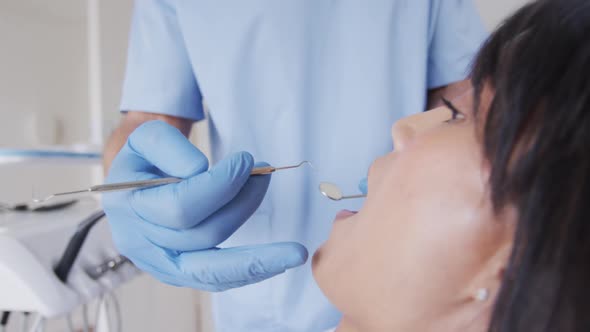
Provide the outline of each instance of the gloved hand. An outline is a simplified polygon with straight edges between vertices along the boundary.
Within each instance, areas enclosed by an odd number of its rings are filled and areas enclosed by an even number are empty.
[[[107,181],[109,183],[149,179],[170,176],[184,178],[183,182],[139,190],[104,194],[103,203],[117,248],[138,267],[165,283],[210,291],[220,291],[261,281],[281,273],[288,269],[305,263],[308,255],[306,248],[297,243],[280,243],[222,249],[214,248],[237,230],[255,211],[263,200],[270,181],[270,176],[249,176],[254,164],[253,157],[245,152],[234,154],[223,160],[209,170],[208,159],[175,128],[163,122],[153,121],[142,125],[131,134],[127,142],[113,162]]]
[[[358,187],[361,192],[365,195],[369,194],[368,193],[368,178],[365,178],[361,180]]]

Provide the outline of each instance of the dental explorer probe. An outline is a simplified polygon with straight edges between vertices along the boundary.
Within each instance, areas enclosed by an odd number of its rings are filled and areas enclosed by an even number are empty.
[[[171,177],[163,178],[126,182],[107,184],[93,186],[85,189],[67,192],[57,193],[48,196],[42,199],[33,199],[33,203],[43,203],[57,197],[90,193],[102,193],[120,191],[149,188],[167,184],[178,183],[185,180],[181,178]],[[313,165],[308,161],[304,161],[296,165],[280,167],[266,166],[253,168],[250,175],[254,176],[263,175],[267,175],[278,171],[298,168],[306,164],[313,168]]]

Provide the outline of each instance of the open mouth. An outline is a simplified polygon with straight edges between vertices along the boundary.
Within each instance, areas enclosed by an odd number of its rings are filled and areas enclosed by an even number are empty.
[[[342,210],[337,213],[336,218],[337,220],[347,218],[356,214],[357,214],[358,211],[357,211]]]

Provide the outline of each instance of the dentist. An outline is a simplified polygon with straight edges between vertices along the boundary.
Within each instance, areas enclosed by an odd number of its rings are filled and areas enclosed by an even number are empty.
[[[136,0],[121,109],[124,114],[120,124],[107,143],[104,160],[108,183],[171,176],[183,178],[184,182],[138,191],[105,195],[104,205],[118,249],[141,269],[168,284],[218,292],[212,297],[217,331],[324,331],[337,325],[341,316],[316,287],[306,258],[327,238],[332,226],[326,222],[342,207],[358,208],[360,202],[335,203],[324,200],[315,188],[320,180],[335,182],[352,192],[374,158],[392,149],[388,131],[393,122],[410,114],[420,112],[437,103],[442,94],[450,98],[464,90],[468,66],[486,35],[471,0],[440,0],[420,1],[396,0],[354,1],[350,0],[208,1]],[[186,139],[193,123],[207,117],[211,125],[212,162]],[[257,165],[287,165],[304,160],[312,160],[317,170],[295,170],[271,176],[249,176],[251,169]],[[204,114],[203,99],[211,112]]]

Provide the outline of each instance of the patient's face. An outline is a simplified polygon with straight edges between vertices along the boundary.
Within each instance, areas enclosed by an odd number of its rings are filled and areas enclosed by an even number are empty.
[[[498,254],[501,243],[505,243],[509,229],[493,215],[487,189],[488,170],[476,132],[472,113],[471,92],[453,102],[463,114],[454,120],[452,111],[446,106],[403,119],[395,124],[392,129],[395,151],[376,160],[369,171],[369,191],[365,204],[357,214],[343,213],[336,219],[329,239],[315,255],[313,261],[314,275],[321,289],[346,317],[356,321],[394,328],[396,324],[403,324],[435,315],[445,315],[442,311],[465,303],[481,287],[494,283],[484,271]]]

